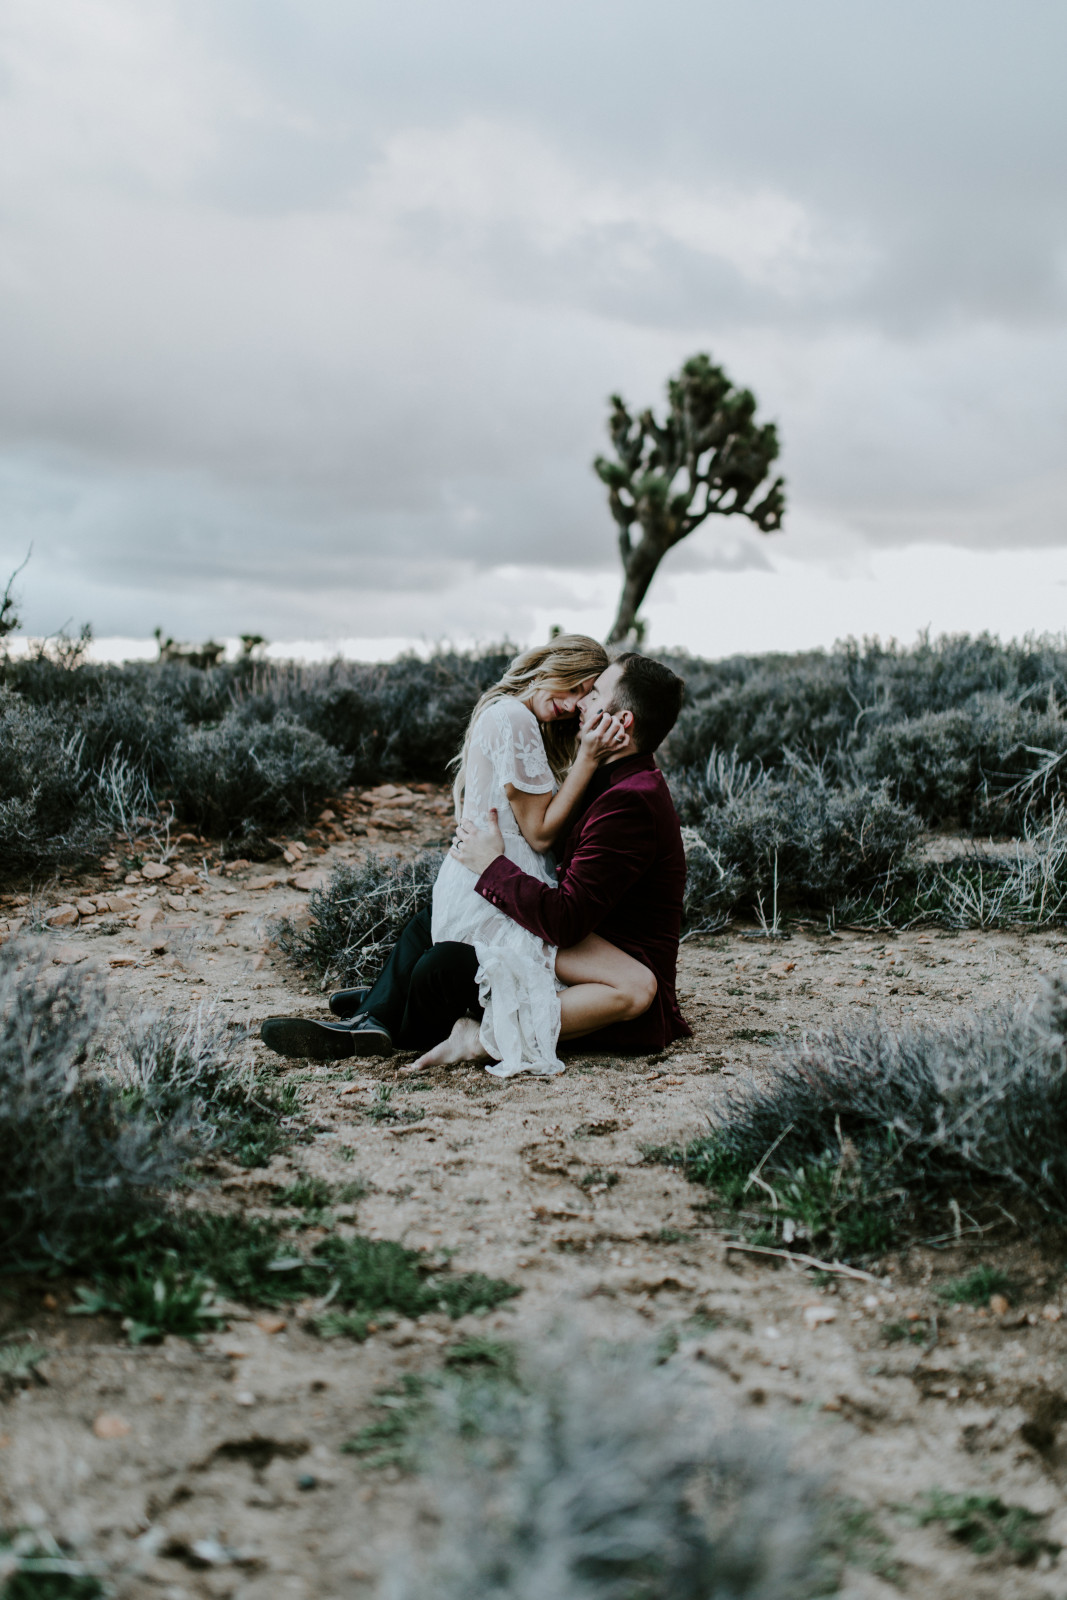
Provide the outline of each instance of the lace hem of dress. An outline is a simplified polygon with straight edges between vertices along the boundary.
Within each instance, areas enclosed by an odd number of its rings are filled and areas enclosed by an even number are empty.
[[[477,942],[479,996],[485,1009],[480,1030],[481,1043],[491,1058],[485,1069],[492,1075],[502,1079],[524,1072],[546,1076],[560,1074],[565,1068],[556,1053],[561,1017],[559,996],[552,961],[546,953],[543,962],[531,961],[531,952]]]

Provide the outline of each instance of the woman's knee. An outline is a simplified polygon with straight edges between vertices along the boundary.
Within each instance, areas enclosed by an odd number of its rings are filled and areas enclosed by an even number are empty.
[[[658,981],[654,973],[643,965],[640,969],[640,976],[627,986],[627,998],[628,1004],[626,1020],[632,1020],[642,1015],[653,1005],[658,989]]]

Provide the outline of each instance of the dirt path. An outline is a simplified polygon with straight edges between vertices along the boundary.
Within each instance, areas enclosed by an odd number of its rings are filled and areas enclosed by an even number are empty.
[[[1066,1466],[1055,1432],[1067,1409],[1063,1265],[1014,1238],[1000,1249],[967,1241],[911,1251],[877,1284],[840,1278],[817,1287],[810,1274],[732,1248],[699,1205],[703,1194],[671,1170],[645,1161],[642,1148],[691,1138],[726,1083],[768,1068],[776,1036],[827,1023],[858,1007],[876,1007],[889,1019],[945,1019],[957,1008],[1026,995],[1064,959],[1063,936],[905,934],[884,938],[807,931],[771,945],[736,932],[683,945],[680,988],[695,1037],[654,1061],[574,1060],[562,1079],[500,1083],[473,1069],[402,1080],[393,1061],[286,1069],[300,1086],[312,1137],[258,1172],[220,1165],[212,1180],[254,1211],[300,1172],[371,1187],[353,1211],[361,1232],[451,1254],[453,1268],[510,1279],[524,1293],[486,1319],[432,1316],[382,1329],[362,1344],[315,1337],[301,1307],[283,1319],[240,1315],[198,1346],[170,1337],[160,1346],[129,1349],[112,1320],[67,1318],[65,1290],[35,1306],[0,1298],[0,1333],[28,1329],[50,1352],[39,1385],[12,1387],[0,1399],[0,1524],[49,1526],[107,1560],[119,1595],[318,1599],[374,1595],[385,1552],[408,1528],[425,1491],[418,1476],[366,1465],[340,1448],[374,1417],[374,1392],[401,1374],[436,1372],[453,1341],[471,1330],[522,1343],[578,1326],[615,1340],[661,1339],[663,1351],[759,1424],[775,1424],[795,1440],[795,1454],[870,1515],[855,1517],[844,1592],[860,1598],[895,1594],[888,1572],[912,1594],[966,1600],[1067,1595],[1067,1557],[1022,1567],[963,1548],[938,1523],[919,1529],[897,1510],[928,1489],[989,1495],[1049,1516],[1041,1536],[1067,1545]],[[193,839],[176,849],[167,878],[127,880],[122,863],[49,897],[82,911],[51,934],[56,960],[100,962],[124,1004],[217,1005],[242,1024],[281,1010],[320,1015],[324,1001],[268,947],[269,923],[304,906],[313,875],[372,846],[404,849],[442,837],[442,795],[405,791],[350,804],[285,861],[222,873]],[[942,1306],[936,1285],[992,1258],[1027,1286],[1005,1314]],[[882,1329],[936,1316],[936,1340],[887,1342]],[[282,1065],[252,1041],[244,1045],[265,1072]],[[0,905],[14,923],[27,907]]]

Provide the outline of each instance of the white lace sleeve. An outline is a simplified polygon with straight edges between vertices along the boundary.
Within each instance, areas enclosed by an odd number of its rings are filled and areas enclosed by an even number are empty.
[[[521,701],[510,697],[496,702],[492,706],[496,736],[493,751],[496,778],[501,787],[507,784],[524,793],[533,794],[552,793],[556,787],[536,717]]]

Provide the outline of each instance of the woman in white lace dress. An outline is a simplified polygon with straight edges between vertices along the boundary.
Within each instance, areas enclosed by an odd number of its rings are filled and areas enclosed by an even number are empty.
[[[484,825],[496,810],[507,857],[525,872],[555,886],[552,848],[599,764],[611,751],[621,732],[616,719],[606,715],[579,737],[577,704],[609,661],[598,642],[580,635],[566,635],[515,657],[501,681],[483,695],[471,718],[454,787],[457,817]],[[556,1054],[561,1016],[555,950],[477,894],[473,873],[449,855],[443,863],[433,893],[432,934],[435,943],[452,940],[473,945],[477,953],[479,994],[485,1010],[479,1034],[490,1072],[504,1078],[521,1071],[552,1075],[564,1069]],[[621,963],[631,959],[617,951]]]

